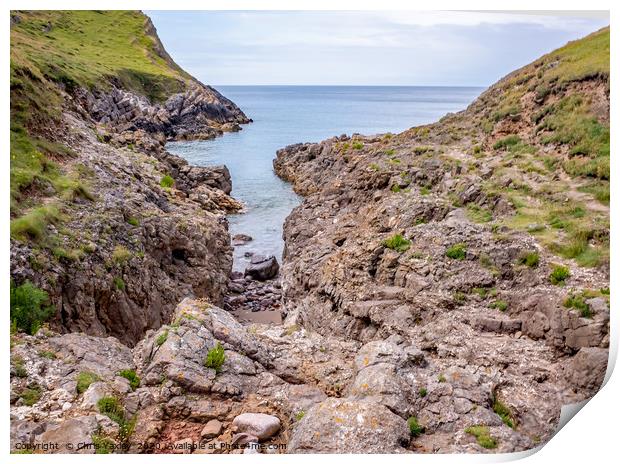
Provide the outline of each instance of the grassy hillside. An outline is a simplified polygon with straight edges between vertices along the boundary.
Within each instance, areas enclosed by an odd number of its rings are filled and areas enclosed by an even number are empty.
[[[74,154],[58,139],[63,130],[59,127],[63,100],[61,89],[70,90],[78,87],[91,88],[106,88],[114,83],[158,102],[183,89],[191,77],[181,70],[168,56],[155,34],[149,19],[138,11],[16,11],[11,13],[11,171],[10,175],[11,193],[12,237],[40,239],[47,223],[60,217],[58,201],[70,201],[77,197],[92,199],[80,170],[70,166]]]

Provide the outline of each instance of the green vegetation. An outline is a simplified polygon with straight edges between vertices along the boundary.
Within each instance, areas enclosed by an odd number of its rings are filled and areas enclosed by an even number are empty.
[[[590,318],[594,315],[590,307],[586,301],[586,295],[582,294],[575,294],[571,293],[565,300],[563,304],[567,308],[573,308],[580,312],[581,317]]]
[[[493,449],[497,447],[497,441],[491,437],[489,427],[482,425],[475,425],[477,426],[472,426],[465,429],[465,432],[475,437],[479,445],[487,449]]]
[[[500,416],[505,425],[511,428],[515,429],[515,420],[512,412],[510,408],[495,396],[493,404],[493,411]]]
[[[25,367],[25,363],[24,359],[19,356],[15,356],[11,357],[11,364],[16,377],[21,378],[26,378],[28,375],[27,371]]]
[[[127,223],[133,226],[138,226],[140,225],[140,221],[136,218],[134,217],[130,217],[127,219]]]
[[[27,406],[32,406],[39,401],[41,395],[41,391],[38,386],[34,386],[29,388],[25,388],[21,391],[19,396],[22,400],[23,404]]]
[[[171,188],[174,184],[174,180],[171,176],[166,174],[166,175],[163,176],[160,181],[160,186],[166,188]]]
[[[11,220],[10,227],[11,237],[18,240],[32,239],[36,241],[44,238],[46,234],[47,225],[59,222],[61,218],[58,208],[54,205],[48,205],[32,208],[21,216],[15,219]]]
[[[408,250],[411,245],[411,241],[406,239],[401,234],[397,234],[383,241],[383,245],[386,247],[399,252],[404,252]]]
[[[410,432],[410,435],[415,438],[416,437],[420,436],[424,432],[425,428],[419,424],[419,423],[416,417],[412,416],[407,419],[407,424],[409,428]]]
[[[210,349],[204,362],[205,367],[214,369],[218,374],[221,370],[221,368],[225,361],[225,354],[224,349],[218,341],[214,348]]]
[[[420,194],[424,196],[429,195],[431,192],[430,188],[426,187],[427,186],[423,186],[421,187],[420,188]]]
[[[364,146],[364,144],[362,142],[358,141],[354,141],[351,146],[352,146],[353,149],[358,150],[362,149]]]
[[[519,264],[534,268],[538,266],[540,260],[539,253],[535,251],[531,252],[527,252],[519,256],[518,262]]]
[[[515,135],[511,135],[497,141],[493,146],[494,149],[499,150],[506,149],[510,147],[514,146],[520,143],[521,139],[517,136]]]
[[[112,256],[112,260],[117,264],[121,265],[128,261],[132,256],[131,252],[125,247],[121,245],[116,245],[113,251]]]
[[[166,329],[156,338],[155,343],[158,347],[159,346],[163,345],[166,341],[168,337],[169,331]]]
[[[124,369],[126,370],[121,370],[118,375],[130,381],[130,387],[133,391],[140,386],[140,378],[133,369]]]
[[[502,300],[496,300],[489,305],[491,308],[498,309],[498,310],[503,312],[507,310],[508,308],[508,304],[506,301]]]
[[[28,281],[25,282],[19,286],[15,286],[13,281],[11,281],[10,290],[10,312],[11,324],[18,330],[31,335],[35,334],[44,322],[48,320],[54,313],[54,307],[48,306],[49,298],[47,292],[38,288]]]
[[[95,382],[100,381],[100,377],[94,373],[85,371],[79,373],[77,377],[77,381],[76,390],[78,394],[82,394],[88,389],[91,384]]]
[[[38,352],[38,355],[44,358],[52,360],[57,359],[57,356],[55,352],[47,350],[42,350]]]
[[[450,258],[453,259],[461,260],[465,259],[467,250],[466,245],[462,243],[458,243],[449,247],[446,251],[445,255]]]
[[[401,187],[397,184],[395,184],[391,187],[391,191],[394,193],[399,193],[401,191]]]
[[[428,392],[426,388],[423,387],[418,390],[418,392],[419,396],[423,398],[427,395]]]
[[[483,223],[490,222],[493,218],[492,213],[487,209],[479,206],[475,204],[469,204],[467,207],[467,214],[470,220],[474,221],[472,222]]]
[[[565,280],[570,277],[570,272],[568,268],[564,266],[560,265],[555,265],[552,270],[549,277],[550,282],[555,285],[564,285]]]
[[[120,277],[117,276],[113,278],[113,282],[114,286],[117,290],[123,291],[125,288],[125,284],[124,280]]]
[[[443,373],[438,376],[438,382],[442,383],[446,382],[446,378],[444,374]]]
[[[95,449],[95,454],[108,454],[112,453],[115,449],[115,445],[114,441],[100,434],[96,433],[91,436],[92,441]]]
[[[295,419],[297,422],[301,420],[305,415],[305,411],[301,410],[295,414]]]
[[[115,397],[103,397],[97,401],[97,405],[99,412],[105,415],[115,422],[120,423],[124,418],[124,409],[119,399]]]

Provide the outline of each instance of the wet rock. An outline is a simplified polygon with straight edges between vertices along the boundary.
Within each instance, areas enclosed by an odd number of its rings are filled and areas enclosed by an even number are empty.
[[[250,264],[245,270],[245,275],[250,277],[256,280],[263,281],[274,278],[277,274],[279,269],[279,265],[274,255],[266,257],[262,255],[254,255],[251,259]]]

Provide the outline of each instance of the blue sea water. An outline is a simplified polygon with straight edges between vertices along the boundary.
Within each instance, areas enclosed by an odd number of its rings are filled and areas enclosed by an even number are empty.
[[[369,135],[388,132],[397,133],[413,126],[433,122],[447,113],[462,110],[481,93],[482,88],[462,87],[441,87],[281,86],[219,86],[218,90],[238,105],[254,122],[244,126],[242,131],[206,141],[172,142],[167,145],[168,150],[187,159],[189,163],[197,165],[227,165],[231,173],[233,188],[232,195],[246,205],[246,213],[229,216],[231,235],[242,233],[252,236],[254,240],[246,245],[235,247],[234,266],[236,270],[244,269],[248,261],[243,254],[248,251],[263,254],[275,254],[280,261],[283,248],[282,227],[284,219],[301,200],[292,190],[289,184],[281,180],[274,174],[272,164],[276,150],[290,144],[301,142],[316,142],[336,135],[358,133]]]

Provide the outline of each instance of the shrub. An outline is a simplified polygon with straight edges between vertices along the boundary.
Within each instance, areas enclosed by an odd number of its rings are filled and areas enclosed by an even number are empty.
[[[11,358],[11,363],[16,377],[21,378],[26,378],[28,375],[27,371],[25,367],[25,363],[22,357],[18,356],[15,356]]]
[[[117,290],[121,290],[121,291],[125,289],[125,285],[124,280],[120,277],[114,277],[113,282],[114,285]]]
[[[353,149],[358,150],[362,149],[364,146],[364,144],[363,143],[359,141],[356,141],[352,143],[352,147]]]
[[[43,322],[47,321],[54,313],[54,308],[47,305],[49,298],[47,292],[38,288],[28,281],[16,287],[11,280],[10,291],[10,311],[11,323],[19,330],[29,334],[34,335],[41,326]]]
[[[418,392],[420,397],[424,398],[427,394],[428,393],[426,388],[423,387],[418,390]]]
[[[159,346],[163,345],[166,341],[168,337],[168,330],[166,330],[160,334],[157,338],[155,342],[157,346]]]
[[[528,252],[521,255],[518,260],[519,264],[525,265],[531,268],[537,267],[539,263],[540,259],[538,252],[533,251],[535,252]]]
[[[41,396],[41,392],[39,387],[35,385],[35,387],[23,389],[20,394],[20,398],[22,399],[24,405],[31,406],[38,402]]]
[[[99,434],[93,434],[91,437],[95,450],[95,454],[109,454],[115,451],[115,445],[114,441],[110,439]]]
[[[382,243],[388,248],[401,252],[407,251],[411,245],[411,241],[407,240],[401,234],[397,234],[387,239]]]
[[[140,377],[136,374],[135,370],[130,369],[126,369],[119,372],[119,376],[120,376],[128,380],[129,380],[132,391],[134,390],[140,386]]]
[[[205,367],[214,369],[218,374],[221,370],[221,368],[225,361],[225,356],[224,349],[218,341],[214,348],[210,349],[204,362]]]
[[[555,285],[563,285],[566,279],[570,277],[570,272],[568,268],[560,265],[555,265],[549,277],[550,282]]]
[[[508,306],[508,304],[506,301],[502,300],[497,300],[490,304],[491,309],[492,308],[497,309],[503,312],[507,310]]]
[[[161,178],[160,182],[160,186],[166,188],[171,188],[174,184],[174,179],[169,175],[165,175]]]
[[[515,423],[512,412],[508,406],[502,402],[498,398],[494,398],[493,407],[493,411],[500,416],[505,425],[511,428],[515,429]]]
[[[97,401],[97,405],[99,412],[105,415],[118,424],[124,422],[124,409],[120,402],[118,398],[114,397],[103,397]]]
[[[450,246],[446,251],[446,256],[452,259],[463,260],[466,256],[466,249],[467,251],[466,244],[460,243]]]
[[[132,255],[130,251],[125,247],[121,245],[116,245],[113,251],[112,257],[113,261],[117,264],[122,264],[129,260]]]
[[[497,447],[497,441],[490,436],[490,432],[489,427],[482,425],[475,425],[477,426],[472,426],[465,429],[465,432],[475,437],[479,445],[487,449],[493,449]]]
[[[408,418],[407,423],[410,431],[410,435],[415,438],[416,437],[420,436],[424,431],[424,427],[420,425],[416,417],[413,416]]]
[[[567,308],[573,308],[579,311],[581,316],[586,318],[590,318],[594,315],[590,307],[587,303],[583,294],[581,295],[570,294],[564,301],[564,306]]]
[[[81,394],[87,390],[91,384],[100,380],[99,376],[91,372],[83,371],[78,374],[76,390],[78,394]]]

